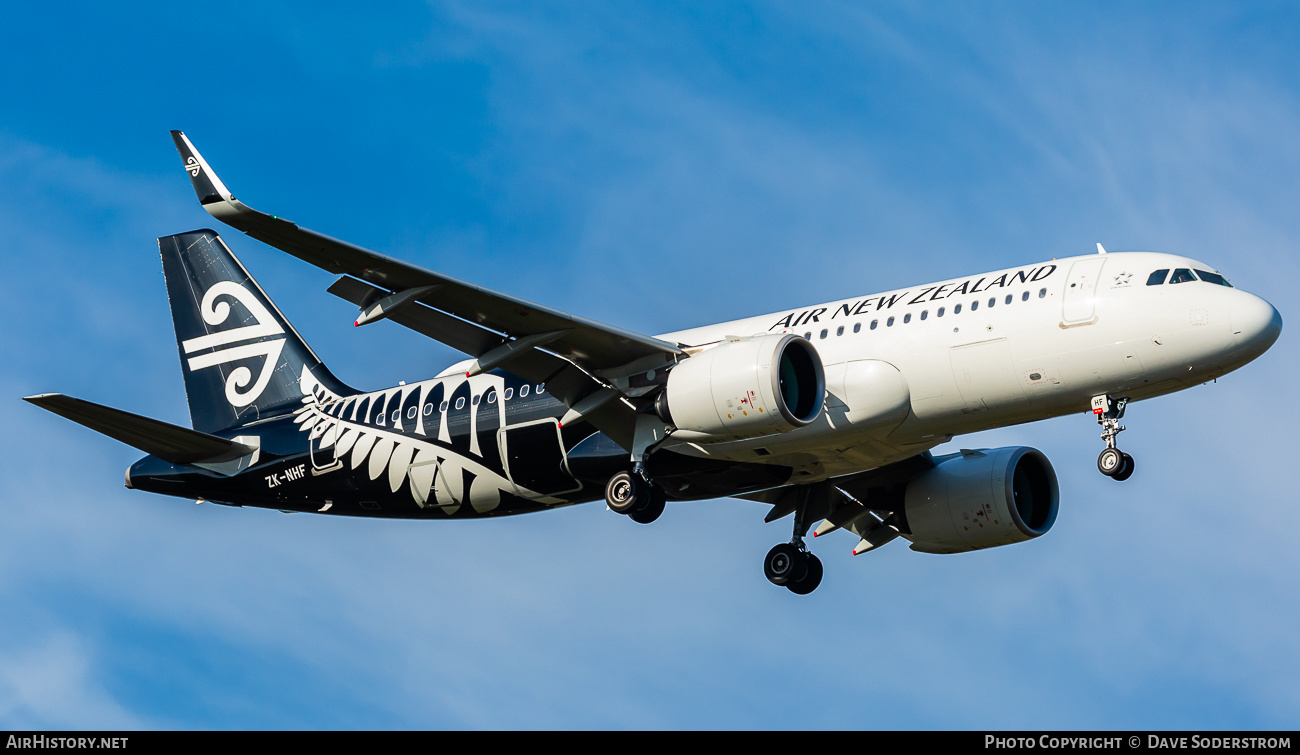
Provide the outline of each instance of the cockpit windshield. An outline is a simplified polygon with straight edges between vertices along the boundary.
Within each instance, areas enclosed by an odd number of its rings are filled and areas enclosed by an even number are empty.
[[[1211,283],[1228,287],[1232,287],[1230,283],[1220,274],[1199,269],[1196,269],[1195,271],[1200,280]]]
[[[1164,284],[1168,276],[1168,283],[1173,284],[1188,282],[1200,281],[1231,288],[1231,285],[1224,276],[1214,272],[1198,269],[1193,273],[1192,269],[1182,268],[1174,269],[1172,276],[1169,269],[1159,269],[1151,273],[1147,281],[1146,286],[1156,286]]]

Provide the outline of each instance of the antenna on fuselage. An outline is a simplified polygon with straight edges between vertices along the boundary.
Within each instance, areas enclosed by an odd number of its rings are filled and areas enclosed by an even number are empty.
[[[1107,252],[1106,251],[1100,242],[1096,243],[1098,254],[1106,254]]]

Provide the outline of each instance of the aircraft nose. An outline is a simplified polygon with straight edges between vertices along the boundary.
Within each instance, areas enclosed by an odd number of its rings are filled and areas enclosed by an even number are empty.
[[[1243,295],[1235,301],[1231,313],[1231,322],[1234,338],[1239,346],[1251,353],[1251,359],[1267,351],[1279,337],[1282,327],[1282,320],[1279,312],[1270,303],[1259,297],[1241,291]]]

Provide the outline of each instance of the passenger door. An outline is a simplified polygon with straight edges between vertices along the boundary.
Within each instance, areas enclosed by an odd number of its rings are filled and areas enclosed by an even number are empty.
[[[1106,257],[1098,255],[1074,263],[1066,280],[1062,303],[1062,322],[1067,326],[1089,324],[1095,320],[1096,289],[1102,268],[1106,261]]]

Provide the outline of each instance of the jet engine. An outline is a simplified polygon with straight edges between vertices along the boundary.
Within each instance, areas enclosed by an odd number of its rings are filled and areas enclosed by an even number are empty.
[[[913,550],[931,553],[957,553],[1025,541],[1046,533],[1054,523],[1058,511],[1059,493],[1055,472],[1044,454],[1027,446],[961,452],[946,459],[908,484],[905,493],[905,517]]]
[[[666,385],[656,402],[656,410],[661,419],[677,428],[673,438],[705,442],[732,440],[785,432],[812,423],[821,412],[825,398],[826,382],[822,363],[813,345],[804,338],[788,334],[770,334],[730,340],[679,362],[669,373]]]

